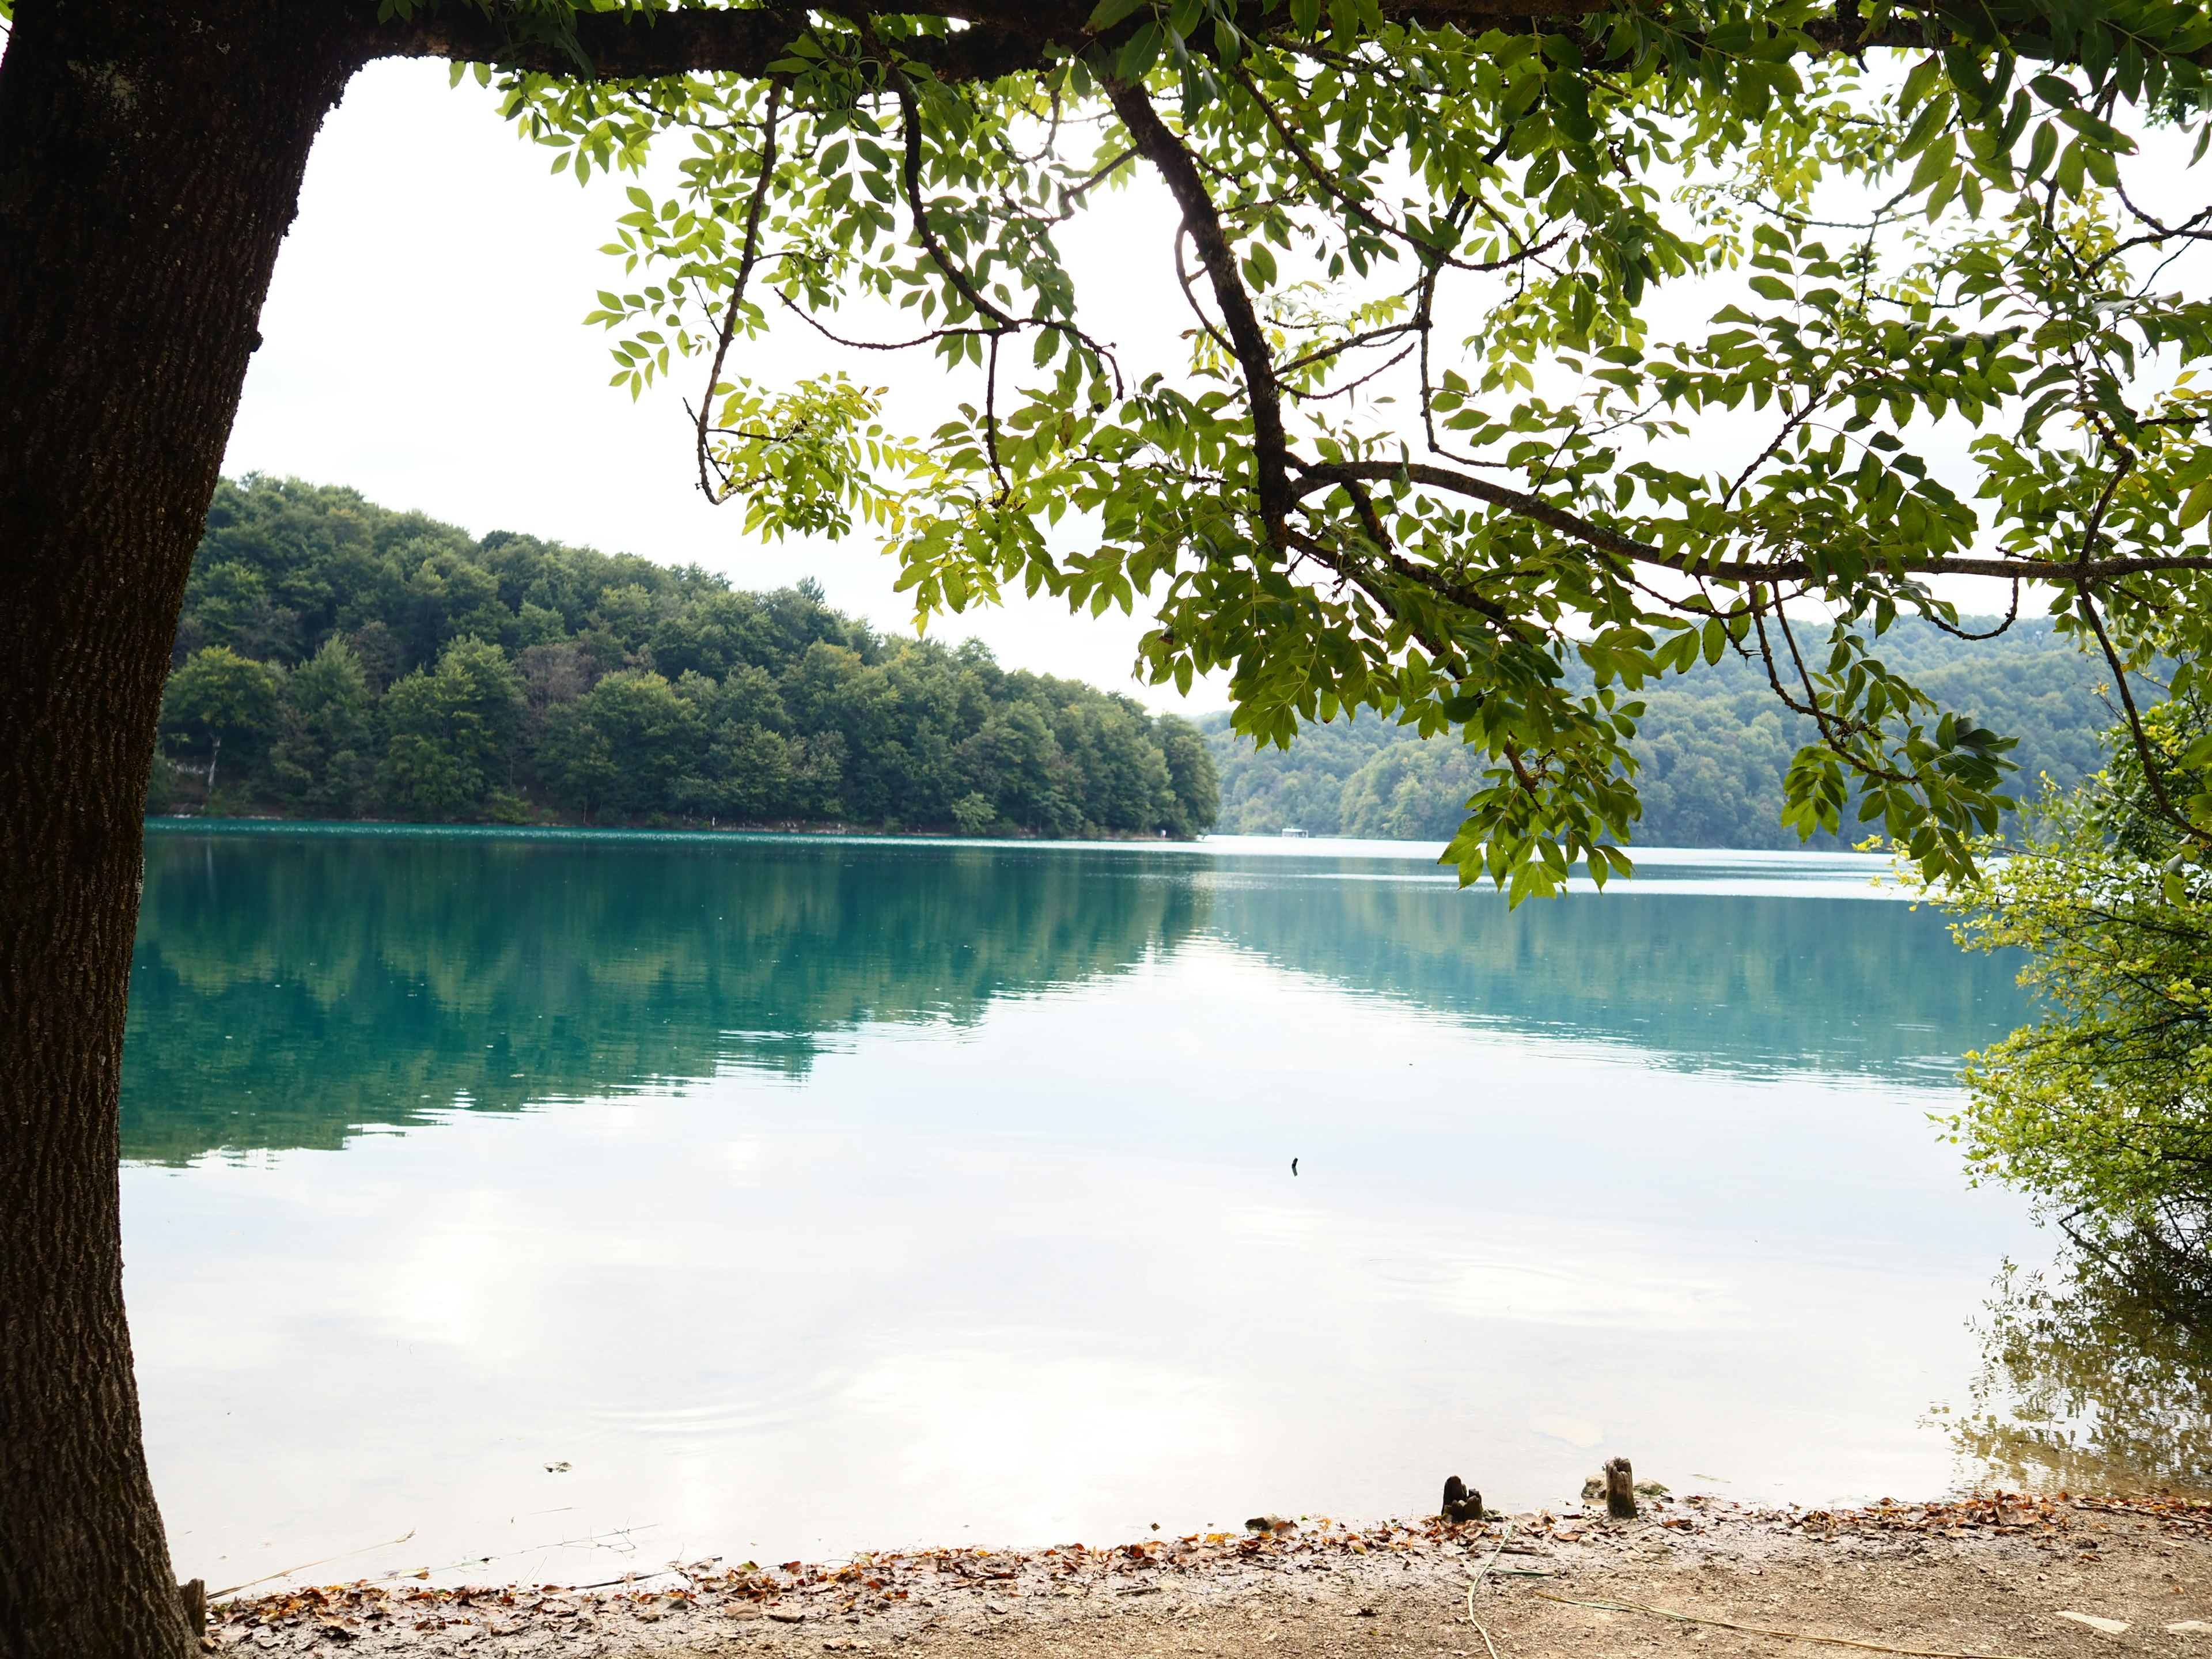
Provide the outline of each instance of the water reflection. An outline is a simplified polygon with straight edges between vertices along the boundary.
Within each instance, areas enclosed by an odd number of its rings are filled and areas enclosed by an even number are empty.
[[[994,1000],[1110,976],[1206,933],[1289,969],[1492,1028],[1602,1040],[1689,1070],[1869,1072],[1946,1080],[1958,1052],[2008,1030],[2022,1015],[2009,962],[1955,953],[1936,920],[1895,906],[1627,890],[1509,909],[1490,893],[1460,894],[1416,858],[1204,851],[684,836],[521,836],[270,830],[152,835],[134,969],[122,1121],[126,1158],[175,1164],[215,1149],[336,1148],[363,1125],[407,1126],[453,1107],[494,1111],[698,1081],[732,1066],[804,1077],[823,1048],[871,1022],[974,1024]]]
[[[175,1164],[216,1148],[336,1147],[363,1124],[406,1125],[456,1104],[489,1111],[696,1080],[734,1066],[803,1077],[824,1043],[868,1022],[974,1022],[994,1000],[1113,974],[1188,937],[1205,919],[1204,892],[1134,863],[969,848],[631,837],[537,838],[274,831],[149,836],[145,895],[134,963],[122,1120],[126,1158]]]
[[[2148,1230],[2105,1241],[2079,1240],[2047,1271],[2026,1271],[2008,1263],[1979,1327],[1987,1354],[1968,1409],[1953,1427],[1963,1458],[1990,1484],[2022,1489],[2094,1491],[2212,1490],[2212,1258],[2199,1243]]]
[[[1511,1030],[1589,1037],[1629,1045],[1668,1065],[1758,1074],[1789,1071],[1916,1073],[1948,1083],[1958,1054],[2008,1031],[2024,1017],[2014,959],[1958,953],[1936,916],[1893,904],[1650,891],[1632,884],[1605,894],[1508,908],[1487,894],[1451,903],[1431,880],[1383,878],[1296,881],[1230,866],[1212,878],[1211,928],[1291,969]]]
[[[2004,965],[1959,957],[1932,916],[1829,895],[1864,890],[1848,872],[1792,899],[1677,869],[1678,886],[1523,907],[1441,882],[1417,850],[1030,847],[691,837],[276,831],[153,836],[125,1073],[125,1242],[149,1447],[182,1569],[226,1583],[417,1528],[413,1543],[348,1569],[410,1571],[496,1556],[501,1573],[577,1582],[714,1551],[772,1559],[908,1541],[1102,1540],[1261,1512],[1407,1513],[1455,1468],[1515,1506],[1570,1498],[1606,1449],[1669,1483],[1716,1476],[1734,1496],[1825,1502],[1940,1489],[1957,1456],[1926,1406],[1975,1374],[1971,1314],[1994,1261],[2038,1249],[2017,1198],[1968,1188],[1927,1116],[1948,1104],[1946,1058],[2009,1028],[2023,1012]],[[564,1540],[659,1540],[636,1561]]]

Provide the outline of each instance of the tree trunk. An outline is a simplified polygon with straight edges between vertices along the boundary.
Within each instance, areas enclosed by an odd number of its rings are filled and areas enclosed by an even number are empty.
[[[252,349],[259,310],[318,125],[363,57],[371,9],[330,0],[20,0],[0,74],[0,1653],[10,1659],[143,1659],[195,1650],[145,1466],[120,1279],[118,1097],[127,976],[138,902],[143,794],[179,606]]]

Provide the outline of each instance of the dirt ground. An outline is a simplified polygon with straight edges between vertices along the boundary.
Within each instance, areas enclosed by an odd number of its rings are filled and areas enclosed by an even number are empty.
[[[1755,1510],[1709,1498],[1653,1502],[1631,1523],[1549,1512],[1450,1528],[1429,1522],[1356,1527],[1316,1520],[1281,1534],[1192,1536],[1107,1548],[913,1552],[768,1568],[699,1563],[678,1573],[611,1586],[445,1590],[399,1580],[290,1592],[214,1608],[206,1645],[220,1652],[465,1654],[469,1659],[627,1659],[707,1653],[802,1659],[825,1653],[896,1651],[910,1659],[1208,1656],[1212,1659],[1531,1659],[1891,1652],[1982,1656],[2212,1655],[2212,1506],[2160,1499],[1983,1498],[1840,1512]],[[1723,1622],[1692,1623],[1630,1609],[1631,1603]],[[1796,1640],[1728,1627],[1732,1624],[1799,1633]],[[2125,1625],[2100,1630],[2068,1613]]]

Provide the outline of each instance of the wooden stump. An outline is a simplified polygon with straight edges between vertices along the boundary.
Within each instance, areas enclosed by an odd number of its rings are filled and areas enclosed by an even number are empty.
[[[1446,1522],[1455,1524],[1482,1520],[1485,1514],[1480,1493],[1467,1487],[1461,1477],[1455,1475],[1447,1479],[1444,1485],[1441,1516]]]
[[[1606,1499],[1608,1516],[1616,1520],[1634,1519],[1638,1514],[1631,1462],[1626,1458],[1616,1457],[1607,1462],[1604,1467]]]

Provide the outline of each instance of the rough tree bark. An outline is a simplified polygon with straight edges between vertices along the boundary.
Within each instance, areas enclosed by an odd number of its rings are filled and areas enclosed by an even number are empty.
[[[195,1649],[145,1466],[122,1294],[117,1114],[125,994],[140,878],[143,799],[178,610],[252,349],[260,307],[317,128],[362,55],[362,20],[349,9],[286,0],[22,0],[0,70],[0,1654],[74,1659],[180,1655]]]

